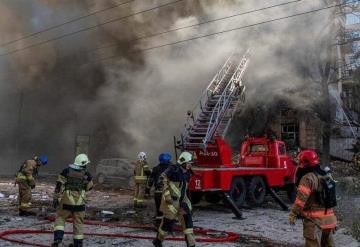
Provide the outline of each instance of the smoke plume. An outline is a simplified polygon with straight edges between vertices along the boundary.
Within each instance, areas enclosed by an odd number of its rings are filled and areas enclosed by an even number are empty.
[[[195,1],[185,0],[175,4],[131,17],[12,54],[0,58],[1,81],[1,116],[2,134],[0,138],[3,147],[0,151],[5,172],[13,172],[21,160],[38,153],[48,154],[52,164],[58,170],[73,160],[76,135],[86,135],[90,137],[89,154],[94,163],[101,158],[114,157],[124,157],[135,158],[138,151],[147,151],[151,161],[155,162],[157,155],[164,151],[172,151],[172,136],[180,134],[184,125],[187,111],[193,108],[202,90],[210,81],[222,64],[233,51],[241,53],[250,48],[251,60],[244,81],[247,87],[247,106],[258,105],[269,106],[280,96],[295,105],[306,108],[318,103],[321,89],[322,74],[318,65],[327,55],[320,52],[333,35],[331,20],[333,9],[235,31],[151,50],[144,49],[210,33],[243,26],[306,11],[324,6],[323,1],[305,0],[283,6],[177,31],[146,39],[138,39],[159,32],[276,4],[279,1],[249,1],[239,0]],[[0,3],[0,42],[3,43],[81,15],[111,6],[120,2],[115,0],[101,1],[90,0],[74,1],[39,0],[9,1]],[[2,53],[87,27],[169,2],[164,0],[136,1],[6,46],[1,49]],[[106,44],[117,44],[109,48],[88,52]],[[109,56],[116,56],[112,59],[100,60]]]

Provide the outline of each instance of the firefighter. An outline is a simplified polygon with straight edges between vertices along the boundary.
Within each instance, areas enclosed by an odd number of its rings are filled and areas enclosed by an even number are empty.
[[[188,189],[188,185],[191,175],[192,154],[188,152],[182,152],[176,164],[171,164],[161,175],[163,186],[163,191],[160,209],[163,213],[163,217],[155,240],[153,241],[154,247],[162,247],[162,242],[168,232],[172,232],[173,226],[177,218],[180,223],[184,233],[187,246],[190,247],[195,247],[195,240],[193,232],[192,209],[191,203],[187,195]]]
[[[134,205],[135,209],[136,207],[140,208],[144,207],[144,195],[148,178],[151,173],[151,171],[146,160],[146,153],[141,151],[138,155],[138,160],[135,164],[134,175],[135,184]]]
[[[293,225],[297,218],[303,218],[303,235],[305,239],[305,247],[317,247],[334,246],[333,233],[337,223],[336,217],[332,207],[324,205],[336,205],[335,184],[335,181],[332,180],[334,188],[332,198],[335,202],[335,203],[329,202],[328,199],[324,199],[325,187],[322,179],[326,177],[332,179],[330,174],[320,168],[318,154],[312,150],[303,150],[298,156],[300,167],[303,175],[300,180],[297,190],[297,195],[289,216],[289,223]],[[328,195],[327,198],[331,198]]]
[[[83,247],[83,226],[85,214],[85,200],[86,192],[92,189],[93,185],[92,176],[86,169],[86,167],[90,162],[86,154],[80,154],[76,156],[74,163],[69,165],[69,167],[63,170],[57,179],[53,201],[53,206],[56,210],[56,217],[54,231],[54,240],[52,247],[60,246],[64,235],[65,222],[70,216],[73,220],[73,244],[69,246],[78,247]]]
[[[34,189],[36,185],[35,179],[38,174],[38,168],[42,165],[46,165],[48,161],[47,157],[43,155],[39,156],[36,156],[32,159],[26,160],[21,166],[19,170],[16,175],[15,184],[18,184],[19,192],[19,216],[27,216],[36,215],[36,213],[31,210],[31,189]]]
[[[160,180],[160,176],[168,167],[171,163],[171,158],[172,158],[170,153],[161,153],[159,156],[159,164],[153,168],[153,169],[147,183],[147,187],[144,194],[149,195],[152,187],[153,185],[155,188],[154,195],[154,199],[156,208],[155,224],[158,228],[162,218],[162,212],[160,211],[161,197],[162,197],[163,185],[162,181]]]

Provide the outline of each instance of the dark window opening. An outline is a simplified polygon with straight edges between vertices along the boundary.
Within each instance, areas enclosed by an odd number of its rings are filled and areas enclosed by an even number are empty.
[[[299,145],[299,127],[297,124],[291,123],[289,124],[282,124],[281,129],[281,139],[286,142],[290,150],[291,149],[296,149]]]

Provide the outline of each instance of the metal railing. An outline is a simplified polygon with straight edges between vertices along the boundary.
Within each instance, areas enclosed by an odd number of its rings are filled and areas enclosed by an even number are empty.
[[[220,123],[223,119],[223,117],[230,105],[235,96],[235,92],[241,87],[241,80],[247,66],[248,62],[248,56],[249,50],[243,56],[236,69],[232,77],[229,81],[219,98],[214,108],[210,118],[209,123],[205,137],[203,140],[204,149],[213,137]]]
[[[191,129],[193,123],[194,123],[195,119],[197,119],[200,113],[204,111],[205,104],[207,103],[209,99],[213,94],[212,94],[215,90],[218,87],[222,84],[224,79],[232,66],[234,62],[233,57],[234,59],[234,54],[231,54],[220,69],[215,75],[202,94],[198,100],[192,111],[188,111],[188,116],[185,124],[184,129],[182,136],[183,138],[186,137]]]

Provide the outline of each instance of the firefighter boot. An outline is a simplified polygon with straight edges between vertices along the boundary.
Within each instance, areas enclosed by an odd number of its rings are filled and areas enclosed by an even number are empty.
[[[154,247],[162,247],[162,242],[157,238],[155,239],[154,239],[152,243],[153,243]]]
[[[60,240],[56,240],[52,243],[51,247],[59,247],[62,241]]]
[[[36,212],[28,210],[19,209],[19,216],[25,217],[30,216],[35,216],[37,215]]]
[[[83,240],[81,239],[74,239],[72,244],[69,245],[69,247],[83,247]]]
[[[52,247],[56,247],[60,246],[61,243],[64,235],[64,231],[59,230],[55,230],[54,233],[54,240],[51,246]]]

